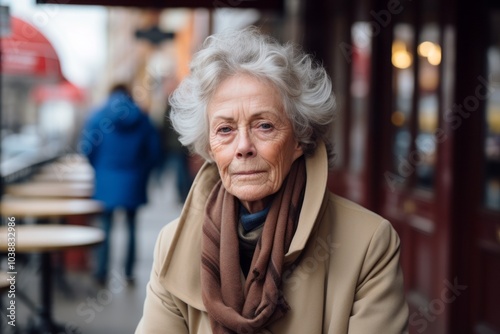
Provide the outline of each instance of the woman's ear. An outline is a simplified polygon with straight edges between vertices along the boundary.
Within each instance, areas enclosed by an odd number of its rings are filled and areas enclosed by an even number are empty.
[[[298,158],[303,155],[303,149],[301,143],[297,141],[296,144],[296,146],[294,152],[293,159],[294,161]]]

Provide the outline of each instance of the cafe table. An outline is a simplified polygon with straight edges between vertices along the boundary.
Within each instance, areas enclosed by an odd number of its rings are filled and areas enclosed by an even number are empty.
[[[68,224],[86,225],[87,217],[89,215],[101,212],[102,208],[101,202],[88,199],[93,193],[93,185],[86,183],[60,182],[47,183],[29,182],[18,184],[10,185],[5,188],[6,195],[0,203],[0,213],[4,216],[10,216],[19,217],[19,221],[26,217],[34,217],[38,223],[42,223],[63,221]],[[80,270],[88,267],[88,253],[82,250],[68,252],[59,260],[65,262],[64,267]],[[68,293],[72,290],[64,283],[63,276],[60,275],[56,277],[61,280],[61,287]],[[61,262],[61,270],[63,265]]]
[[[30,182],[32,181],[18,184],[9,185],[5,187],[4,194],[20,197],[54,198],[89,198],[93,195],[94,189],[94,184],[87,182],[48,182],[44,181],[40,182]]]
[[[50,256],[52,252],[68,250],[99,243],[103,237],[102,231],[96,228],[77,225],[65,225],[61,224],[51,225],[44,224],[34,225],[16,225],[16,235],[17,239],[16,252],[40,252],[42,264],[41,283],[42,308],[40,312],[40,318],[48,333],[57,333],[57,328],[52,319],[51,307],[52,303],[51,297],[52,293],[51,288],[52,272],[49,268],[51,263]],[[89,199],[31,198],[4,196],[0,202],[0,214],[4,217],[12,217],[18,222],[24,218],[31,217],[40,222],[52,219],[58,220],[73,217],[83,217],[97,214],[103,211],[103,206],[101,202]],[[0,232],[0,250],[6,246],[2,235]]]
[[[39,168],[39,173],[65,173],[63,174],[70,173],[93,173],[94,171],[92,167],[89,163],[73,163],[55,162],[43,166]]]
[[[21,225],[15,226],[15,249],[16,253],[40,253],[41,257],[41,273],[40,284],[41,306],[38,312],[40,323],[35,329],[42,333],[58,334],[65,329],[56,323],[53,318],[52,311],[52,278],[51,253],[72,249],[96,245],[103,241],[104,237],[104,233],[100,229],[93,227],[69,225],[47,224],[49,225]],[[7,243],[8,231],[6,225],[0,228],[0,251],[7,251]],[[23,275],[18,269],[17,275]]]
[[[55,172],[42,172],[36,174],[32,176],[32,180],[37,181],[43,181],[52,182],[56,181],[63,182],[94,182],[94,172],[63,172],[59,173]]]
[[[56,160],[54,163],[66,165],[75,165],[88,164],[88,160],[84,155],[74,153],[76,154],[68,154]]]
[[[51,198],[25,198],[4,196],[0,202],[0,212],[2,216],[20,218],[30,217],[38,219],[47,218],[65,218],[71,216],[82,216],[96,214],[103,211],[103,204],[99,201],[88,199],[73,199]]]

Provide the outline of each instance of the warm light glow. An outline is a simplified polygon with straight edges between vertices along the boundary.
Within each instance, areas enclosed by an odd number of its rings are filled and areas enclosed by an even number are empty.
[[[424,132],[431,133],[435,132],[436,128],[437,128],[438,122],[437,112],[436,112],[432,110],[426,110],[424,111],[419,113],[418,121],[420,130]]]
[[[432,65],[436,66],[440,64],[441,63],[442,55],[441,48],[439,45],[429,41],[425,41],[421,43],[420,44],[417,49],[418,53],[421,57],[427,58],[428,62]]]
[[[434,43],[433,43],[429,41],[425,41],[421,43],[420,44],[417,50],[419,55],[423,57],[428,57],[428,56],[430,52],[434,47]]]
[[[500,106],[498,105],[496,106],[492,106],[488,108],[487,115],[487,120],[489,129],[492,133],[496,134],[500,134]]]
[[[394,40],[392,46],[392,58],[391,58],[393,66],[400,69],[405,69],[409,68],[412,64],[413,59],[411,53],[407,51],[406,43],[400,40]]]
[[[391,120],[392,124],[398,127],[400,127],[404,124],[405,120],[405,116],[403,112],[399,111],[394,111],[391,116]]]
[[[442,56],[441,51],[441,49],[439,45],[435,45],[435,47],[430,51],[428,56],[427,58],[430,64],[436,66],[440,64]]]
[[[406,44],[402,41],[395,40],[392,45],[392,53],[394,53],[398,51],[405,51],[406,49]]]
[[[401,69],[405,69],[409,68],[412,64],[412,57],[410,53],[408,51],[404,50],[398,50],[392,54],[392,64],[397,68]]]

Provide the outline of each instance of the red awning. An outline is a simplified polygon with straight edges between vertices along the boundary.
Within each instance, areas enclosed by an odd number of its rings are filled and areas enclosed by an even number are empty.
[[[0,38],[1,52],[1,65],[0,72],[4,75],[23,76],[52,79],[58,80],[63,79],[61,68],[58,56],[54,48],[46,37],[32,25],[16,17],[11,17],[11,35]]]
[[[35,88],[33,92],[33,97],[36,103],[41,103],[45,101],[52,100],[63,100],[78,103],[84,102],[86,97],[85,91],[72,83],[66,80],[56,84],[50,84],[41,85]]]

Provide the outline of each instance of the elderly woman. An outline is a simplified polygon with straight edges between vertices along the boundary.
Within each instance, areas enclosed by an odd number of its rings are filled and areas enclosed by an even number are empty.
[[[207,160],[197,175],[180,217],[163,228],[157,242],[154,261],[142,318],[135,333],[166,333],[281,333],[291,334],[348,333],[400,333],[405,332],[408,312],[404,297],[402,274],[399,265],[399,238],[389,222],[377,215],[347,200],[331,194],[326,188],[329,162],[332,158],[331,131],[334,103],[330,80],[324,69],[292,45],[282,45],[252,29],[210,36],[192,61],[191,73],[171,96],[172,120],[182,142]]]

